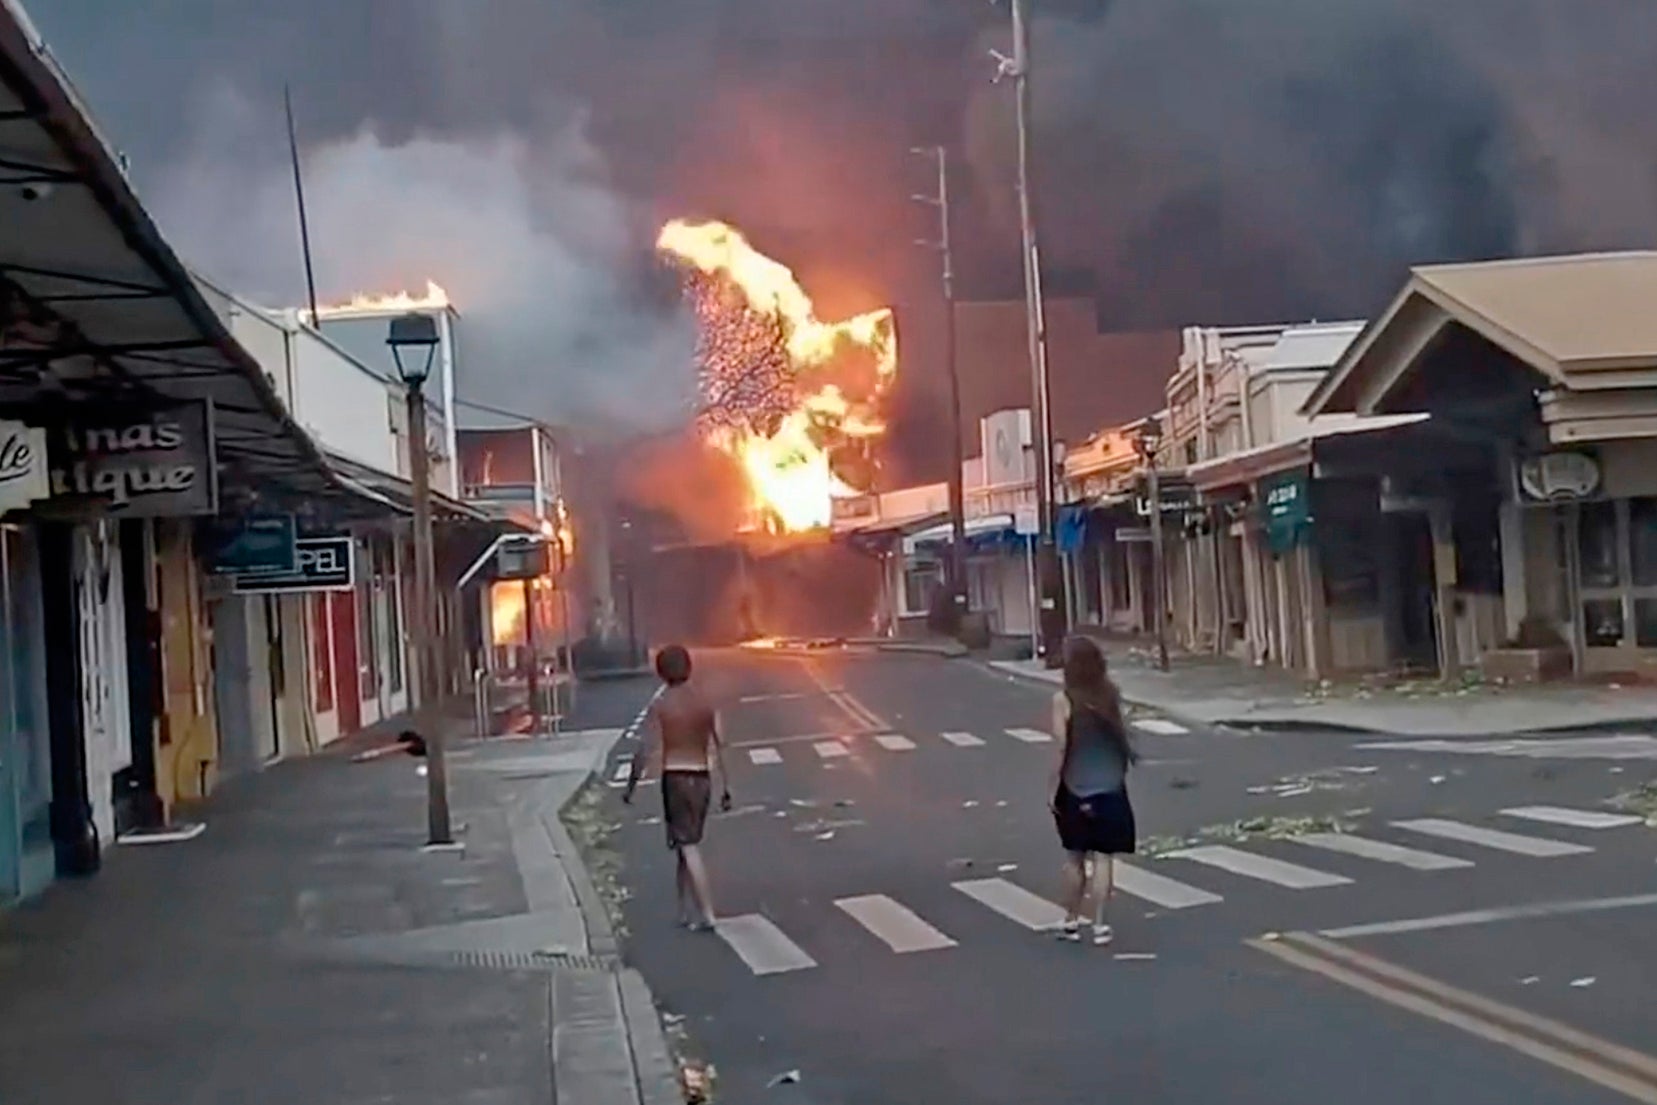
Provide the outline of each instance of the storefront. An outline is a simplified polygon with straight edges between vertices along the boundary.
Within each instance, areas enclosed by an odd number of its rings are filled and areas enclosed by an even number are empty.
[[[1430,544],[1440,664],[1447,672],[1477,662],[1487,675],[1529,679],[1571,672],[1645,674],[1657,668],[1657,408],[1657,336],[1642,305],[1657,277],[1657,253],[1602,254],[1417,269],[1386,313],[1370,325],[1307,402],[1308,412],[1424,412],[1483,456],[1482,472],[1463,464],[1452,481],[1417,473],[1432,500],[1402,487],[1392,496],[1420,501]],[[1415,456],[1417,468],[1445,469],[1439,457]]]

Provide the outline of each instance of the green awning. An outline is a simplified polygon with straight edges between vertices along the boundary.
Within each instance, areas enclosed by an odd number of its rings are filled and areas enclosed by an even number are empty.
[[[1267,548],[1274,555],[1280,555],[1291,550],[1302,541],[1312,522],[1309,473],[1302,469],[1275,474],[1259,482],[1260,501],[1263,509]]]

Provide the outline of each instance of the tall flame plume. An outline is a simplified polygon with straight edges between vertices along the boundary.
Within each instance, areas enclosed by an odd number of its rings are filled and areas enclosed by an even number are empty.
[[[787,267],[754,249],[740,232],[725,223],[673,220],[662,227],[656,246],[685,273],[685,291],[699,326],[700,429],[708,442],[734,458],[742,468],[755,510],[770,528],[793,532],[828,526],[834,498],[860,494],[873,469],[869,445],[886,430],[881,411],[898,369],[894,313],[886,307],[830,324],[817,318],[812,301]]]

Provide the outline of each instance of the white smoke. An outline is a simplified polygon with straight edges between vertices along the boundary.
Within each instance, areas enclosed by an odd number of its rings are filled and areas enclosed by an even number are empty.
[[[645,302],[629,281],[630,210],[605,184],[605,165],[585,135],[582,116],[570,114],[530,140],[508,132],[459,140],[416,139],[388,146],[369,130],[305,151],[304,180],[319,298],[325,304],[361,292],[420,291],[428,278],[445,287],[462,315],[462,396],[554,421],[613,424],[631,430],[660,428],[687,418],[694,396],[692,325]],[[230,93],[214,98],[187,157],[149,174],[147,198],[182,257],[212,278],[263,304],[300,305],[305,293],[292,175],[279,141],[281,126]]]

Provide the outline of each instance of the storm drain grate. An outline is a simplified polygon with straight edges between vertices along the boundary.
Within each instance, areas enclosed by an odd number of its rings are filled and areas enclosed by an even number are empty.
[[[515,952],[492,950],[465,950],[451,953],[450,960],[455,966],[499,970],[536,971],[569,970],[598,973],[607,973],[616,971],[619,965],[613,958],[578,954],[534,952]]]

